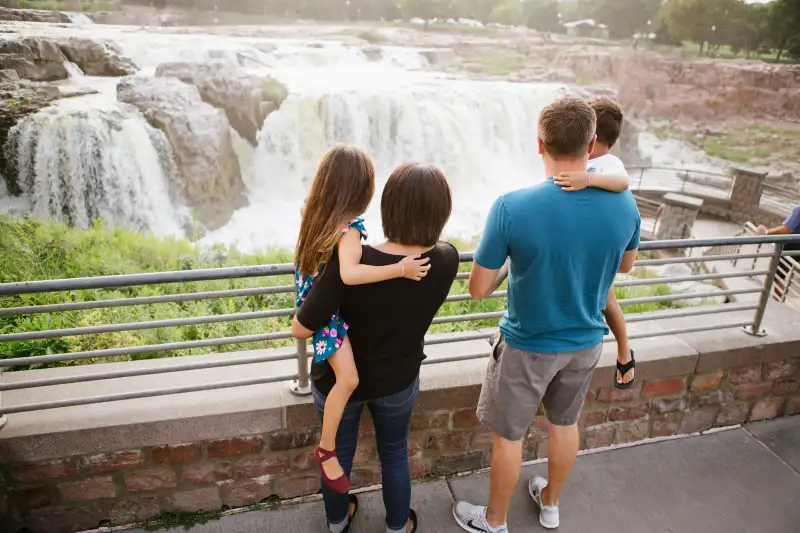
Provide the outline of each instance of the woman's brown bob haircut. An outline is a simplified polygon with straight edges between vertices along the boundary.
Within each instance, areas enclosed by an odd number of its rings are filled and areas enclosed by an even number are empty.
[[[381,210],[383,230],[388,241],[405,245],[432,246],[438,241],[443,229],[451,214],[452,204],[450,188],[442,172],[436,166],[420,163],[406,163],[397,168],[388,179],[383,191],[381,203]]]

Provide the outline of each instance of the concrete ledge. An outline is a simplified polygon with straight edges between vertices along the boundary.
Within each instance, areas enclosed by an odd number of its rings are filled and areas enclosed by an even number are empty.
[[[119,525],[145,519],[164,511],[197,511],[249,505],[272,495],[284,498],[314,493],[320,486],[311,456],[318,432],[318,417],[309,398],[291,395],[287,384],[272,384],[9,415],[0,433],[0,502],[4,493],[14,526],[25,525],[35,532],[60,533],[94,528],[105,519]],[[589,449],[800,413],[800,313],[773,303],[765,316],[766,338],[751,337],[739,329],[662,336],[631,341],[637,356],[637,386],[624,392],[613,388],[616,344],[607,342],[585,403],[581,420],[582,448]],[[476,421],[475,409],[487,360],[481,359],[422,366],[422,390],[412,421],[409,451],[414,476],[451,474],[489,465],[491,434]],[[284,375],[296,371],[293,360],[8,392],[3,395],[4,405],[244,378],[256,375]],[[726,313],[714,315],[629,324],[629,334],[661,333],[702,324],[727,324],[751,319],[751,313]],[[352,484],[358,488],[381,480],[369,414],[364,417]],[[142,361],[2,374],[4,382],[125,368],[177,364],[181,358]],[[548,456],[546,421],[537,416],[524,441],[525,460]],[[491,346],[484,340],[429,347],[426,351],[432,361],[446,356],[489,352]],[[198,355],[196,360],[245,357],[246,353]]]

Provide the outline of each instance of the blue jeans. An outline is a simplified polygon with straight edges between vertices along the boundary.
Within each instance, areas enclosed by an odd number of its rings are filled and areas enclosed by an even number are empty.
[[[377,449],[381,464],[383,498],[386,511],[386,525],[391,529],[404,531],[408,520],[411,500],[411,485],[408,452],[408,440],[411,416],[419,390],[419,377],[406,389],[392,395],[369,401],[351,401],[346,406],[337,433],[336,441],[337,457],[346,474],[350,476],[357,444],[361,416],[365,404],[369,409],[374,423]],[[322,490],[327,520],[332,523],[337,524],[345,520],[349,511],[349,496],[334,493],[323,483]],[[326,397],[313,386],[314,403],[322,420]]]

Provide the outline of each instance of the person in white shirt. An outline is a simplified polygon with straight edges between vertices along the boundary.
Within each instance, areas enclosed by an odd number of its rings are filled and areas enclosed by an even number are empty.
[[[586,187],[593,187],[620,192],[629,189],[629,178],[623,162],[609,152],[619,139],[624,118],[620,105],[606,97],[599,97],[589,101],[597,115],[596,144],[587,165],[587,173],[566,173],[555,178],[555,184],[562,186],[563,190],[570,192],[580,190]],[[624,316],[612,286],[608,295],[605,315],[607,323],[617,342],[618,351],[616,376],[614,382],[615,388],[626,389],[633,387],[635,376],[635,359],[633,350],[629,346]]]

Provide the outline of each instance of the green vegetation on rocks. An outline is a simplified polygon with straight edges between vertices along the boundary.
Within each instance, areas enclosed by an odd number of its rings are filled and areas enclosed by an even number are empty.
[[[275,104],[276,108],[281,106],[280,105],[285,101],[288,96],[288,90],[285,85],[275,78],[269,75],[264,81],[263,88],[263,96],[264,100]]]
[[[497,46],[489,48],[479,48],[465,54],[458,61],[456,66],[472,72],[498,76],[505,76],[523,69],[526,65],[527,60],[524,55],[513,49],[506,47]]]

